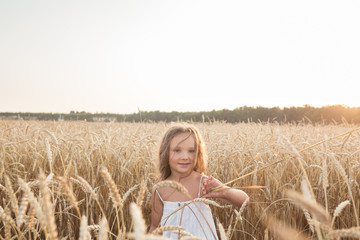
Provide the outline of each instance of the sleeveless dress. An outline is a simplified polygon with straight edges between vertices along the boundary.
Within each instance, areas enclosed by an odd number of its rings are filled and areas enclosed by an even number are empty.
[[[194,202],[188,201],[180,202],[164,201],[160,195],[160,193],[156,190],[157,193],[160,199],[163,204],[163,214],[161,220],[161,226],[182,226],[186,232],[190,233],[193,235],[202,239],[218,240],[218,237],[216,233],[216,229],[210,207],[206,204],[201,202]],[[164,231],[163,236],[173,239],[179,239],[179,234],[175,231]],[[200,189],[203,176],[202,174],[200,181],[199,188],[198,197],[200,197]]]

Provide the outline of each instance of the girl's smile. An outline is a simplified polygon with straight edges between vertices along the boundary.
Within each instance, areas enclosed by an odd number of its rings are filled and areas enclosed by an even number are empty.
[[[189,163],[179,163],[178,165],[182,167],[187,167],[191,164]]]

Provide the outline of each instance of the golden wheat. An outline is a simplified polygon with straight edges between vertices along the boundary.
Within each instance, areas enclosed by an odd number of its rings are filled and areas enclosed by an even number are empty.
[[[150,199],[151,189],[157,181],[156,160],[158,145],[163,132],[170,126],[165,123],[115,123],[0,121],[0,205],[4,210],[1,216],[12,223],[5,225],[4,221],[0,222],[2,238],[8,238],[10,233],[13,239],[41,239],[50,234],[45,209],[52,208],[59,239],[75,239],[80,233],[81,220],[78,212],[86,216],[90,227],[99,224],[104,217],[108,223],[108,239],[125,239],[127,235],[133,232],[136,224],[131,221],[130,203],[136,201],[141,205],[145,230],[150,222],[151,203]],[[359,153],[360,135],[351,125],[289,124],[284,125],[265,123],[229,124],[217,122],[210,123],[195,123],[202,133],[207,146],[209,159],[207,173],[235,188],[257,185],[266,186],[262,189],[244,188],[251,198],[246,211],[242,212],[215,202],[208,202],[214,215],[227,230],[226,236],[230,239],[265,239],[267,226],[260,224],[262,216],[273,214],[280,220],[275,222],[275,227],[285,220],[291,225],[287,227],[318,239],[327,239],[333,235],[356,230],[359,221],[360,189],[358,181],[360,174]],[[308,188],[322,210],[318,213],[309,206],[303,206],[298,202],[298,209],[283,196],[288,188],[299,191],[305,172],[308,179]],[[113,200],[109,200],[110,187],[101,172],[102,166],[110,170],[119,196],[123,196],[122,207],[119,211],[115,211]],[[41,181],[48,186],[48,208],[43,204],[45,195],[41,193]],[[70,192],[57,177],[61,177],[74,183]],[[284,142],[287,138],[296,151],[297,160],[291,157],[294,153]],[[37,169],[43,169],[47,179],[40,181],[37,175]],[[158,235],[145,234],[146,239],[166,239]],[[344,209],[347,203],[338,204],[348,198],[352,208]],[[326,216],[322,220],[327,226],[318,222],[316,214]],[[305,207],[311,216],[305,217],[301,207]],[[333,212],[331,223],[328,213],[330,208]],[[184,188],[173,186],[186,194]],[[312,226],[321,229],[312,232]],[[144,188],[139,187],[146,178]],[[190,238],[195,239],[194,235],[181,238]],[[99,237],[103,227],[98,230]],[[303,168],[299,168],[299,163],[303,164]],[[97,231],[91,233],[96,237]]]

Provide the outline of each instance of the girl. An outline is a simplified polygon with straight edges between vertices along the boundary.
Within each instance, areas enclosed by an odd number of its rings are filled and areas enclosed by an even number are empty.
[[[193,199],[201,197],[208,198],[217,198],[235,206],[241,206],[244,201],[248,198],[247,194],[241,190],[233,189],[224,186],[220,191],[209,192],[210,189],[223,184],[220,181],[212,177],[206,177],[206,171],[207,155],[204,143],[198,129],[190,125],[178,125],[168,129],[163,138],[160,146],[159,155],[159,162],[160,180],[170,180],[179,182],[186,188]],[[206,204],[201,202],[192,202],[182,193],[168,187],[163,187],[152,192],[152,207],[150,233],[159,226],[166,226],[170,225],[183,227],[185,231],[203,239],[218,239],[215,226],[210,207]],[[179,239],[179,235],[173,231],[164,231],[162,235],[174,239]]]

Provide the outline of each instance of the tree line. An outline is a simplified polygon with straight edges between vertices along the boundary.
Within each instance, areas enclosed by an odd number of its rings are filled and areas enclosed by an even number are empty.
[[[290,123],[299,123],[303,122],[310,123],[321,123],[325,124],[334,123],[341,123],[360,124],[360,107],[349,107],[342,105],[331,105],[320,107],[313,107],[309,105],[305,105],[301,107],[283,107],[285,108],[276,107],[268,108],[259,106],[255,107],[245,106],[239,107],[233,110],[224,109],[220,110],[192,112],[180,112],[174,111],[170,112],[152,111],[140,111],[136,113],[125,114],[103,113],[91,113],[83,111],[70,111],[70,113],[46,113],[4,112],[0,113],[0,119],[14,119],[33,120],[56,121],[68,121],[111,122],[115,121],[120,122],[165,122],[182,121],[205,122],[223,121],[228,123],[251,122],[267,122]]]

